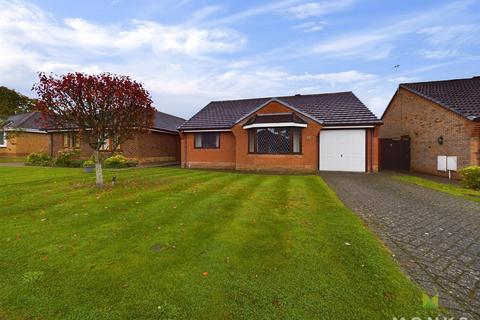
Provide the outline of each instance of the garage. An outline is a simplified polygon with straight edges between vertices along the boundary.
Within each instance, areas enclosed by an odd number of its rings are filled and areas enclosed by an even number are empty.
[[[360,172],[366,172],[366,129],[327,129],[323,128],[320,133],[319,146],[319,170],[324,171],[337,171]]]

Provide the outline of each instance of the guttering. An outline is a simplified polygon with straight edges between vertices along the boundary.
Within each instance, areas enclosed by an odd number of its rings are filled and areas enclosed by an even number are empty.
[[[180,129],[181,132],[187,133],[191,133],[208,132],[229,132],[232,130],[230,129],[200,129],[184,130]]]
[[[243,126],[243,129],[259,128],[276,127],[300,127],[304,128],[307,127],[307,124],[304,124],[292,122],[286,122],[284,123],[260,123],[248,125]]]
[[[358,126],[328,126],[322,127],[322,130],[333,129],[360,129],[373,128],[376,126],[374,125],[360,125]]]

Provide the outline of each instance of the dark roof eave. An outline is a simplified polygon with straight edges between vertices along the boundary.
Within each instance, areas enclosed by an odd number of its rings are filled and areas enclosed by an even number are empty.
[[[218,130],[231,130],[232,128],[233,127],[223,126],[221,127],[201,127],[185,128],[181,128],[181,127],[178,129],[180,132],[185,131],[195,131],[200,130],[204,131],[211,130],[213,131]]]

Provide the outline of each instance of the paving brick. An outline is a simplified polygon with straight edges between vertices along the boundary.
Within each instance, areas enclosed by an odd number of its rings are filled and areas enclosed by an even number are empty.
[[[346,205],[356,212],[390,249],[395,254],[395,258],[410,278],[425,290],[431,293],[438,290],[441,305],[448,308],[457,317],[465,316],[469,319],[480,319],[480,204],[433,190],[397,181],[389,174],[321,173],[324,179]]]

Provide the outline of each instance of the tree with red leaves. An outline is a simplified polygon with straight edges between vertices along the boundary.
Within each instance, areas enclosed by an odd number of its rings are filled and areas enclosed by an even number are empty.
[[[104,73],[97,75],[89,75],[82,73],[69,73],[60,77],[52,74],[39,73],[39,82],[32,87],[38,94],[37,110],[43,112],[48,123],[59,129],[79,130],[82,140],[94,150],[96,173],[96,187],[103,187],[103,173],[99,152],[105,144],[110,142],[112,150],[116,150],[123,143],[134,136],[138,131],[145,130],[152,126],[155,113],[150,95],[141,84],[127,76]]]

